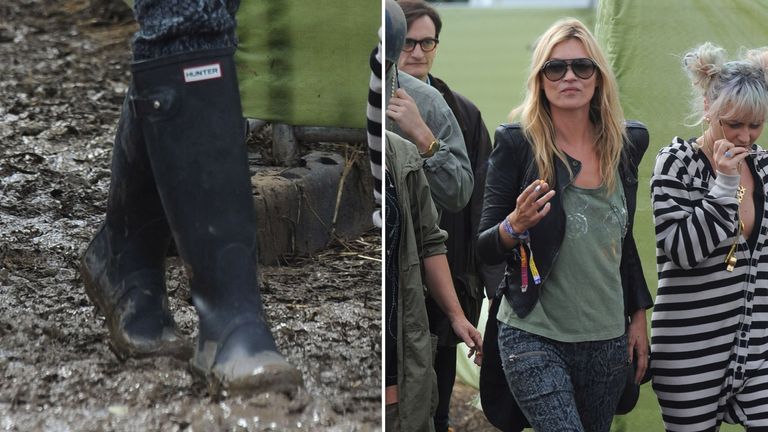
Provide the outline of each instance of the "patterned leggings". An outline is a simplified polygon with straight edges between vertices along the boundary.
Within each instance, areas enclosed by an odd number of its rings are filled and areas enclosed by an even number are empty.
[[[175,1],[159,0],[134,0],[134,14],[140,26],[132,41],[134,61],[153,59],[181,53],[236,46],[235,29],[236,25],[235,14],[239,6],[240,0],[179,0]]]
[[[625,382],[629,365],[626,335],[613,339],[602,341],[571,343],[559,342],[526,332],[500,322],[498,340],[501,359],[508,385],[518,404],[536,432],[608,432]]]

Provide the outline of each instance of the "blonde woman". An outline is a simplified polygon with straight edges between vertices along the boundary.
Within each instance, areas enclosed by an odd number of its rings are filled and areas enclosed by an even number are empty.
[[[726,51],[710,43],[705,43],[684,55],[683,64],[694,87],[694,117],[705,129],[700,137],[686,139],[676,137],[657,156],[651,185],[656,232],[658,280],[657,304],[652,317],[653,387],[659,400],[666,429],[672,431],[715,431],[723,421],[741,424],[749,431],[768,430],[768,270],[768,251],[765,247],[768,224],[765,217],[768,176],[768,158],[755,143],[761,134],[768,112],[768,87],[766,76],[768,49],[752,50],[739,60],[726,62]]]
[[[506,382],[524,416],[536,431],[608,431],[629,374],[631,360],[638,359],[634,381],[639,381],[646,370],[648,345],[645,312],[653,303],[646,286],[632,233],[637,187],[637,167],[648,145],[648,132],[641,123],[625,123],[618,98],[617,84],[606,59],[589,30],[575,18],[555,22],[539,39],[534,50],[526,100],[511,115],[520,117],[520,123],[501,126],[495,133],[496,144],[489,161],[478,243],[479,258],[489,265],[506,261],[507,273],[494,302],[499,312],[488,320],[494,330],[498,323],[498,350]],[[489,358],[489,337],[487,332],[483,369],[492,368],[495,361]],[[521,425],[506,423],[503,428],[511,431]]]

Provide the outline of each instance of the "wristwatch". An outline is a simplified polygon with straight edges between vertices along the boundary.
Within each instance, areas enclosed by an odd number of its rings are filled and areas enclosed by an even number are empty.
[[[432,156],[436,153],[439,148],[439,143],[437,139],[434,139],[429,145],[426,151],[419,155],[423,158],[428,158]]]

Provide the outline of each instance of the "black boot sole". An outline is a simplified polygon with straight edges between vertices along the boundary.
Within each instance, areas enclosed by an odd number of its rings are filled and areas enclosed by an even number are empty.
[[[91,246],[90,243],[80,262],[80,273],[83,280],[86,294],[99,313],[105,317],[105,325],[110,333],[109,347],[119,360],[124,361],[128,358],[172,357],[184,361],[189,360],[194,352],[190,342],[179,336],[178,342],[170,343],[155,342],[144,345],[132,342],[121,329],[118,317],[113,313],[94,278],[93,273],[86,263],[86,259]],[[91,242],[95,241],[101,231],[99,231]]]

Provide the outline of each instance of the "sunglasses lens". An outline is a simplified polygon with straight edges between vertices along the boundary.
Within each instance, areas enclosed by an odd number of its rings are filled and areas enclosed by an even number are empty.
[[[558,81],[565,76],[569,67],[570,67],[576,76],[582,79],[588,79],[593,75],[596,69],[596,66],[592,60],[587,58],[571,60],[570,62],[562,60],[552,60],[545,63],[543,71],[546,78],[551,81]]]
[[[567,64],[563,61],[556,60],[558,61],[550,61],[546,63],[543,70],[546,78],[552,81],[556,81],[562,78],[566,74],[567,68]]]
[[[595,66],[593,62],[588,59],[576,59],[571,63],[571,67],[575,75],[583,79],[587,79],[591,77],[595,71]]]

